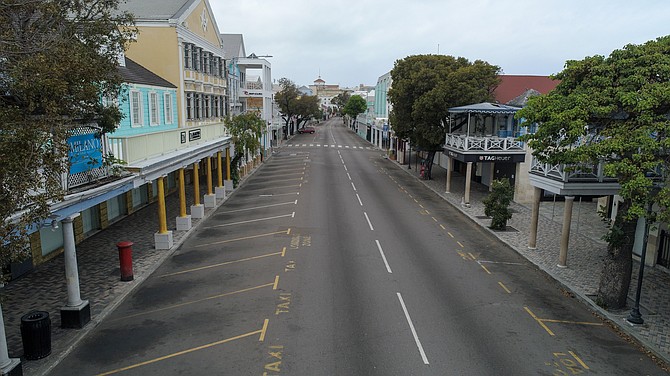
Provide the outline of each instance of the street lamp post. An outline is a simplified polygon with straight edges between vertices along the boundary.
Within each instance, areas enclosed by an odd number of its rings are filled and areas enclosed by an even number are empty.
[[[644,320],[640,312],[640,302],[642,285],[645,262],[649,228],[650,217],[652,210],[653,202],[649,201],[647,209],[647,215],[645,219],[644,233],[641,253],[641,257],[636,293],[635,304],[626,320],[633,324],[643,324]]]

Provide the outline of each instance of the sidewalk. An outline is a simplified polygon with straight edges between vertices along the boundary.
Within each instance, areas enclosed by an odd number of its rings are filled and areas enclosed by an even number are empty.
[[[508,226],[513,228],[505,232],[489,231],[552,277],[605,318],[639,341],[657,356],[670,364],[670,278],[670,274],[659,267],[645,267],[640,309],[644,321],[644,325],[634,326],[625,321],[630,312],[630,308],[618,311],[607,311],[596,305],[594,301],[602,268],[602,261],[606,255],[607,243],[600,238],[607,230],[597,214],[597,203],[575,201],[574,206],[567,262],[568,268],[558,268],[558,262],[563,215],[563,202],[541,202],[536,250],[528,250],[531,216],[531,207],[513,202],[511,206],[514,212],[512,219],[508,221]],[[487,230],[491,220],[485,217],[482,199],[488,195],[488,188],[478,183],[472,183],[469,208],[462,205],[465,183],[465,177],[456,173],[452,176],[451,193],[446,193],[446,170],[434,164],[432,171],[433,180],[420,180],[424,184]],[[636,292],[639,267],[639,262],[634,261],[632,277],[629,292],[629,307],[633,306]],[[412,163],[411,169],[396,163],[398,167],[419,179],[419,172]]]

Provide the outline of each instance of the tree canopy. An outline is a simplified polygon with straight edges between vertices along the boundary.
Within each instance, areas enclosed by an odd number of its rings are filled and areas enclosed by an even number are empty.
[[[235,155],[231,163],[233,176],[233,180],[236,186],[239,179],[239,173],[237,169],[238,162],[245,156],[248,151],[255,152],[261,147],[260,139],[265,128],[265,121],[259,117],[258,113],[252,112],[246,113],[234,116],[225,120],[225,126],[231,135],[234,145]]]
[[[358,95],[352,95],[348,100],[345,105],[343,110],[344,114],[349,115],[352,119],[356,119],[357,116],[367,110],[367,103],[365,99]]]
[[[337,106],[337,110],[340,114],[344,114],[344,108],[349,100],[351,96],[349,92],[345,91],[344,91],[331,99],[331,104],[333,104]]]
[[[578,170],[583,165],[590,170],[599,163],[603,163],[605,174],[618,180],[621,187],[619,194],[623,201],[618,206],[618,212],[607,236],[608,250],[598,292],[598,299],[602,305],[613,308],[625,307],[632,266],[632,251],[637,218],[646,217],[646,205],[656,203],[658,210],[647,220],[668,222],[670,218],[667,209],[670,204],[670,189],[664,185],[669,165],[670,128],[670,37],[666,36],[640,45],[629,45],[614,51],[607,57],[597,55],[567,62],[564,70],[552,77],[561,81],[555,90],[546,95],[531,98],[525,108],[518,112],[517,117],[539,124],[538,131],[525,137],[533,151],[533,155],[541,161],[552,164],[565,164]]]
[[[393,84],[388,93],[393,109],[390,115],[390,122],[397,136],[410,141],[414,145],[425,150],[441,149],[446,133],[445,125],[448,118],[448,108],[493,100],[493,90],[498,86],[500,67],[478,60],[471,62],[464,58],[441,55],[415,55],[396,61],[391,73]]]
[[[275,94],[275,101],[279,107],[282,117],[285,122],[285,127],[287,131],[292,118],[295,119],[297,126],[313,118],[319,118],[321,115],[318,98],[314,96],[303,95],[292,81],[286,78],[280,78],[279,83],[281,90]]]
[[[104,107],[101,102],[101,96],[117,97],[121,86],[121,79],[117,70],[119,57],[134,31],[132,15],[117,11],[118,0],[101,1],[87,0],[9,0],[0,4],[0,135],[0,181],[2,185],[0,192],[0,224],[1,263],[5,264],[25,249],[27,232],[31,224],[40,222],[49,215],[50,204],[63,198],[61,178],[67,167],[68,148],[66,141],[74,124],[95,122],[102,132],[114,130],[122,115],[116,106]]]

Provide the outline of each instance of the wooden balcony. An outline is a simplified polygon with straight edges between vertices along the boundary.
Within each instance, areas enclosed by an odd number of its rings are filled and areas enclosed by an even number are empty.
[[[619,191],[620,186],[615,178],[607,177],[604,173],[604,163],[594,164],[567,165],[563,164],[559,165],[552,165],[540,162],[533,157],[529,171],[529,179],[532,186],[540,188],[555,194],[569,196],[576,195],[602,196],[615,194]]]

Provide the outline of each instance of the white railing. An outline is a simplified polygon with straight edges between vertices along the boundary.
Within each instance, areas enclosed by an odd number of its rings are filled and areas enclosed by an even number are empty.
[[[479,137],[456,134],[447,134],[445,146],[465,151],[525,151],[525,144],[521,141],[512,137]]]
[[[610,182],[618,180],[605,175],[604,170],[604,163],[592,164],[562,164],[554,165],[540,162],[534,157],[531,164],[530,173],[566,183],[569,182]]]
[[[131,165],[136,162],[155,157],[223,137],[225,136],[225,129],[222,123],[215,123],[196,127],[182,128],[161,132],[157,132],[131,136],[108,136],[108,151],[112,153],[116,159],[120,159]],[[192,137],[199,131],[199,138]]]
[[[263,83],[261,82],[245,82],[245,89],[262,90],[263,88]]]

